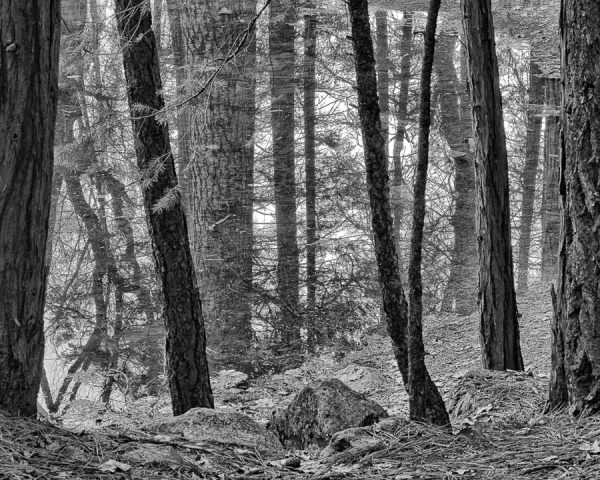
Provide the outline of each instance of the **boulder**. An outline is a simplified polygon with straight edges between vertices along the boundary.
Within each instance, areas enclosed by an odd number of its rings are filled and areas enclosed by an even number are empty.
[[[245,449],[256,450],[266,459],[281,458],[285,453],[282,446],[273,433],[269,432],[248,416],[232,411],[222,411],[204,408],[194,408],[182,415],[152,422],[145,425],[141,429],[162,437],[167,437],[174,442],[184,440],[190,443],[211,444],[222,446],[240,447]]]
[[[335,433],[349,428],[366,426],[371,425],[388,416],[387,412],[380,405],[348,387],[341,381],[335,378],[322,378],[307,385],[292,401],[286,408],[275,413],[268,424],[267,429],[274,432],[284,446],[302,449],[310,445],[326,446],[331,438]]]

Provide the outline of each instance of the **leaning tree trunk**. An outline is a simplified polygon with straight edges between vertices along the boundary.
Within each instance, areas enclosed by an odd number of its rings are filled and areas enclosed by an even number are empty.
[[[525,159],[525,163],[522,177],[523,195],[522,193],[521,222],[518,246],[519,258],[517,282],[519,292],[526,292],[528,284],[529,261],[531,238],[537,172],[539,160],[542,119],[540,112],[543,101],[543,80],[541,76],[541,69],[530,59],[529,86],[529,99],[527,111],[527,125]]]
[[[399,368],[410,395],[410,409],[412,418],[425,419],[443,425],[449,424],[449,419],[441,402],[443,412],[436,409],[439,405],[437,401],[419,397],[423,394],[430,394],[437,390],[429,378],[424,362],[424,351],[417,346],[422,343],[419,325],[412,326],[410,345],[414,348],[412,352],[408,351],[407,333],[408,320],[407,307],[398,266],[398,258],[393,233],[393,222],[389,197],[389,181],[387,165],[387,155],[384,149],[385,142],[382,133],[378,98],[375,61],[368,14],[368,5],[366,0],[352,0],[348,3],[351,22],[358,93],[359,112],[365,155],[365,162],[377,261],[389,334],[392,340],[394,352]],[[423,409],[426,404],[430,410]]]
[[[469,69],[469,85],[472,102],[473,133],[475,145],[475,160],[477,191],[476,219],[479,265],[479,284],[478,301],[480,312],[480,336],[483,364],[485,368],[496,370],[523,370],[523,364],[520,346],[517,305],[514,284],[511,235],[507,154],[502,109],[491,6],[491,0],[461,0]]]
[[[195,109],[191,116],[191,129],[190,218],[195,261],[206,323],[211,365],[233,368],[252,373],[248,352],[253,343],[252,314],[253,183],[255,94],[254,90],[255,50],[254,29],[255,3],[242,0],[231,2],[225,7],[219,2],[211,0],[189,0],[181,14],[189,66],[201,70],[203,62],[210,61],[218,70],[218,76],[205,93],[193,103]],[[208,83],[215,69],[201,75],[190,70],[190,76],[197,84],[196,89]]]
[[[562,216],[557,302],[552,325],[552,366],[550,384],[550,406],[559,406],[568,401],[572,415],[579,415],[585,411],[591,415],[600,411],[600,337],[597,332],[600,328],[600,237],[600,211],[597,200],[600,196],[600,67],[598,60],[600,56],[600,5],[597,0],[563,0],[561,10],[562,108],[560,201]]]
[[[122,40],[124,66],[138,165],[142,173],[142,186],[147,222],[150,233],[157,274],[162,289],[163,315],[167,332],[166,350],[167,368],[174,414],[179,416],[194,407],[214,407],[205,350],[206,342],[204,324],[199,291],[197,286],[188,237],[187,225],[181,202],[166,122],[158,122],[154,114],[164,107],[156,46],[152,29],[150,12],[146,9],[144,0],[115,0],[115,7],[119,32]]]
[[[294,47],[296,14],[293,0],[272,0],[270,14],[271,19],[269,45],[272,65],[271,114],[273,141],[273,175],[277,249],[277,288],[281,313],[280,323],[275,329],[281,345],[296,350],[300,348],[300,328],[298,312],[299,298],[299,253],[297,241],[296,197],[294,135],[294,74],[295,54]]]
[[[466,90],[466,85],[462,85],[454,62],[454,53],[458,39],[456,35],[441,34],[436,47],[436,60],[433,65],[438,78],[435,91],[438,98],[440,110],[438,117],[441,132],[450,147],[450,155],[454,164],[454,211],[450,221],[454,236],[454,245],[451,258],[449,277],[444,292],[441,309],[444,312],[454,312],[460,315],[470,315],[476,308],[477,258],[477,250],[475,228],[475,183],[473,157],[469,143],[472,133],[470,114],[470,102]]]
[[[440,393],[430,377],[425,364],[425,353],[422,334],[422,254],[423,234],[426,204],[426,190],[429,155],[429,139],[431,120],[431,83],[435,46],[435,36],[437,21],[441,0],[431,0],[424,37],[424,53],[421,77],[421,87],[419,121],[419,135],[418,152],[414,186],[414,203],[409,268],[409,294],[410,314],[408,328],[408,344],[409,360],[408,383],[410,418],[414,420],[424,420],[440,426],[450,425],[450,420]]]
[[[0,4],[0,35],[2,42],[0,53],[0,290],[2,297],[0,301],[0,409],[25,416],[35,416],[37,412],[36,402],[43,368],[44,340],[43,316],[47,270],[45,260],[52,180],[53,150],[58,84],[58,66],[60,34],[60,2],[56,0],[3,0]]]
[[[555,280],[558,266],[558,254],[560,227],[559,194],[559,117],[557,111],[560,103],[559,78],[547,78],[546,83],[546,103],[549,113],[545,118],[543,165],[543,185],[541,215],[542,233],[541,272],[541,281],[547,283]]]

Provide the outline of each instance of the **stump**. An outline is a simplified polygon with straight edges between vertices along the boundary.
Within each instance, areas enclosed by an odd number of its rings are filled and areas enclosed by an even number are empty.
[[[361,427],[371,425],[388,416],[387,412],[380,405],[361,394],[351,389],[338,379],[334,378],[325,378],[316,381],[306,386],[292,401],[286,409],[276,412],[267,425],[267,429],[273,432],[284,446],[301,449],[311,445],[322,447],[326,446],[333,435],[337,432],[354,427]]]

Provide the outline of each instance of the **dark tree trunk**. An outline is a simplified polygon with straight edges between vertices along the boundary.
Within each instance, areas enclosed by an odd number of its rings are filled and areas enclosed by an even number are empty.
[[[520,346],[518,318],[514,281],[512,254],[507,154],[502,109],[491,6],[491,0],[461,0],[469,69],[469,85],[472,102],[473,133],[475,145],[475,160],[477,191],[476,219],[479,265],[479,282],[478,303],[480,311],[480,336],[483,364],[485,368],[496,370],[523,370],[523,364]]]
[[[541,269],[541,281],[547,283],[555,280],[557,274],[560,227],[559,194],[559,117],[557,113],[560,103],[559,78],[547,78],[546,83],[546,104],[551,113],[545,117],[544,143],[543,186],[541,214],[542,234]]]
[[[426,190],[429,155],[429,138],[431,119],[431,79],[434,57],[436,24],[441,0],[431,0],[425,30],[423,63],[421,77],[421,87],[419,121],[419,134],[418,153],[414,185],[414,204],[409,269],[409,294],[410,314],[408,326],[408,343],[409,361],[408,384],[410,418],[414,420],[424,420],[440,426],[450,425],[450,420],[440,393],[430,377],[425,364],[425,353],[422,334],[422,277],[421,273],[423,234],[426,205]]]
[[[52,182],[53,152],[58,86],[58,65],[60,34],[60,2],[56,0],[3,0],[0,4],[0,35],[2,42],[0,53],[0,291],[2,295],[0,302],[0,409],[25,416],[35,416],[37,412],[37,397],[43,369],[44,339],[43,316],[47,270],[45,261]]]
[[[139,168],[142,172],[142,186],[146,215],[159,283],[162,288],[163,312],[167,334],[166,348],[167,368],[174,414],[179,415],[194,407],[214,407],[205,350],[206,342],[199,290],[197,286],[188,237],[187,226],[181,202],[170,145],[167,124],[157,121],[153,114],[164,107],[156,46],[152,29],[150,12],[144,8],[145,0],[115,0],[115,8],[119,32],[122,39],[124,66]]]
[[[211,365],[231,367],[253,373],[247,354],[253,343],[252,316],[253,181],[254,147],[255,87],[254,83],[255,51],[254,31],[251,22],[255,14],[255,3],[238,0],[228,4],[228,13],[222,13],[223,5],[218,1],[197,0],[187,2],[182,21],[184,28],[188,64],[202,70],[202,62],[210,61],[220,69],[217,80],[199,100],[194,102],[195,113],[191,115],[191,132],[192,150],[190,180],[190,220],[192,228],[192,242],[207,331]],[[193,79],[203,86],[211,73],[203,75],[196,73]],[[236,57],[226,63],[222,63],[223,52],[237,52]]]
[[[315,5],[309,4],[310,9],[304,17],[304,100],[303,108],[304,112],[305,146],[306,219],[306,253],[307,275],[308,345],[313,345],[317,339],[318,328],[315,324],[315,312],[317,281],[316,259],[317,245],[316,183],[316,157],[315,138],[316,116],[315,107],[316,85],[316,74],[315,70],[316,56],[317,19]]]
[[[600,339],[598,332],[600,325],[600,254],[600,233],[598,229],[600,210],[597,199],[600,195],[600,77],[600,22],[600,5],[597,0],[563,0],[560,19],[562,72],[561,131],[561,168],[560,193],[562,220],[557,299],[552,328],[552,366],[550,384],[550,406],[559,406],[568,401],[571,414],[576,415],[583,413],[594,414],[600,412]]]
[[[454,245],[452,253],[449,276],[442,301],[441,312],[454,312],[460,315],[470,315],[476,308],[477,266],[477,254],[475,224],[475,181],[473,159],[468,140],[472,137],[472,128],[470,114],[470,102],[466,90],[466,85],[461,84],[454,62],[454,53],[458,37],[442,34],[436,46],[436,59],[434,66],[437,76],[436,92],[440,108],[440,129],[450,148],[450,152],[454,165],[454,211],[450,221],[454,235]]]
[[[539,67],[534,62],[530,60],[529,85],[529,99],[527,113],[527,127],[525,157],[525,163],[522,178],[522,186],[523,190],[521,212],[521,222],[518,246],[519,258],[517,282],[519,292],[527,292],[529,265],[529,257],[531,242],[531,236],[537,171],[539,160],[542,119],[540,113],[543,102],[543,81]]]
[[[281,324],[276,327],[276,333],[281,344],[295,350],[300,348],[300,328],[298,312],[299,294],[299,254],[297,240],[296,194],[294,138],[294,76],[295,54],[294,47],[296,14],[293,0],[272,0],[270,14],[271,20],[269,44],[272,66],[271,114],[273,145],[275,212],[277,244],[277,268],[276,275],[281,314]]]
[[[351,0],[348,4],[351,22],[358,92],[359,113],[365,154],[365,162],[377,262],[383,295],[383,303],[394,352],[401,374],[409,392],[411,417],[422,419],[445,425],[449,423],[447,414],[437,411],[423,412],[422,407],[432,400],[420,397],[421,394],[431,394],[435,388],[428,376],[423,359],[422,338],[418,338],[421,332],[420,325],[412,325],[410,345],[415,349],[409,353],[407,340],[408,326],[408,312],[398,266],[398,258],[393,233],[393,222],[389,197],[389,181],[386,155],[381,127],[374,54],[369,21],[367,0]],[[429,408],[439,403],[433,400]],[[427,383],[419,385],[418,381]]]
[[[390,110],[389,81],[389,50],[388,27],[387,11],[383,10],[379,10],[375,13],[376,27],[376,51],[377,83],[381,120],[381,124],[384,141],[384,150],[387,156],[389,156],[389,114]]]

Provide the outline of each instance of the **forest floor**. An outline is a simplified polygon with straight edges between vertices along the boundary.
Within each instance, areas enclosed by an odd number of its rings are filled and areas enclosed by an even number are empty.
[[[63,423],[60,428],[51,424],[0,416],[0,479],[98,479],[102,478],[159,479],[320,479],[444,479],[449,478],[506,479],[600,479],[600,418],[589,417],[572,420],[566,412],[543,413],[547,397],[550,362],[550,331],[551,303],[548,285],[533,284],[519,302],[522,351],[526,368],[525,372],[491,372],[480,369],[477,314],[466,317],[448,315],[427,317],[423,324],[429,372],[443,393],[452,418],[453,432],[403,420],[393,433],[372,431],[379,441],[376,448],[352,448],[332,459],[319,459],[319,449],[289,452],[289,456],[300,459],[300,468],[285,467],[282,462],[267,462],[254,452],[242,449],[190,448],[132,435],[139,421],[164,416],[167,409],[166,399],[129,408],[129,414],[106,413],[101,419],[88,411]],[[320,376],[334,376],[381,404],[394,416],[407,417],[407,400],[387,337],[372,335],[364,339],[362,348],[344,355],[332,353],[308,359],[300,368],[258,379],[243,389],[235,387],[235,373],[223,372],[213,381],[217,407],[245,413],[264,425],[274,409],[285,406],[306,383]],[[135,461],[126,452],[140,443],[163,444],[170,448],[170,455]]]

